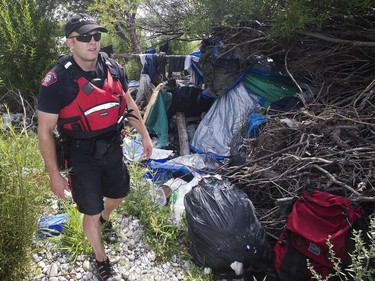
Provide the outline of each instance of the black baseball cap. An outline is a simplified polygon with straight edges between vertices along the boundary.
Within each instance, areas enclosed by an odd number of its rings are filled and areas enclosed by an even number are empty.
[[[105,27],[101,26],[96,22],[94,18],[87,14],[83,13],[79,13],[71,17],[68,21],[65,26],[65,36],[68,37],[74,31],[78,33],[78,34],[82,34],[87,33],[93,30],[97,30],[103,32],[108,32],[108,31]]]

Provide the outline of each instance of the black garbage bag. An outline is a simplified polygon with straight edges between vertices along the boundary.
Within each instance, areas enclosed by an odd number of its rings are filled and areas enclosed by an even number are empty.
[[[233,269],[230,267],[233,262],[242,262],[244,271],[260,272],[266,268],[272,258],[272,251],[266,238],[266,233],[256,216],[254,206],[244,191],[232,185],[227,181],[214,176],[207,176],[202,179],[197,186],[185,195],[184,202],[188,226],[188,233],[190,241],[190,251],[195,263],[201,266],[208,267],[215,271],[223,273],[233,273]]]

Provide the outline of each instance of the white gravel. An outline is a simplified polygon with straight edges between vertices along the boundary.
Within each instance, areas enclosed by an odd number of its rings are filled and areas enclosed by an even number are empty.
[[[187,260],[183,260],[174,255],[170,261],[161,263],[156,261],[156,254],[144,243],[144,233],[139,220],[131,217],[123,217],[115,221],[116,228],[120,229],[120,242],[114,245],[106,245],[106,252],[117,275],[113,280],[124,281],[133,281],[137,280],[142,281],[162,281],[169,280],[173,281],[186,280],[185,273],[190,270],[191,265],[191,261]],[[33,252],[33,261],[31,267],[30,280],[57,281],[71,281],[76,280],[95,281],[99,281],[94,256],[80,255],[75,262],[70,261],[68,255],[57,248],[56,243],[52,243],[50,238],[40,239],[34,240],[38,250]]]

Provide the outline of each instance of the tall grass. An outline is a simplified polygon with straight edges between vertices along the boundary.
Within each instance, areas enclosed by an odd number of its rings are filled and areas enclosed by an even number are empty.
[[[30,250],[37,227],[38,217],[41,212],[43,205],[43,196],[48,190],[46,186],[48,182],[44,172],[42,159],[39,154],[37,137],[35,133],[27,133],[24,129],[17,131],[11,126],[5,130],[2,118],[0,116],[0,280],[5,281],[15,281],[26,280],[26,276],[29,270]]]
[[[72,201],[68,201],[66,202],[62,202],[65,211],[68,215],[68,218],[62,230],[62,234],[60,235],[51,237],[50,240],[54,242],[59,250],[66,252],[71,260],[75,262],[79,255],[88,255],[93,254],[93,250],[83,231],[83,215],[78,210],[76,204]]]

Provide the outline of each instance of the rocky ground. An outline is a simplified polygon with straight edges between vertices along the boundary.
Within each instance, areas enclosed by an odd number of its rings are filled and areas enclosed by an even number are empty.
[[[183,280],[188,280],[186,276],[187,271],[191,268],[191,261],[182,259],[174,255],[171,260],[167,262],[157,262],[155,253],[147,246],[144,240],[144,234],[141,223],[136,218],[130,217],[122,217],[114,221],[114,226],[119,230],[120,237],[120,242],[114,245],[106,245],[106,251],[112,263],[117,275],[115,280],[120,281],[127,280],[131,281],[138,280],[146,281],[151,280],[170,280],[174,281]],[[94,257],[92,256],[80,255],[75,262],[69,260],[68,255],[56,247],[56,243],[53,243],[50,238],[40,239],[40,238],[35,241],[38,251],[34,252],[32,269],[30,273],[30,280],[57,281],[71,281],[75,280],[96,281],[100,280],[97,274]]]

